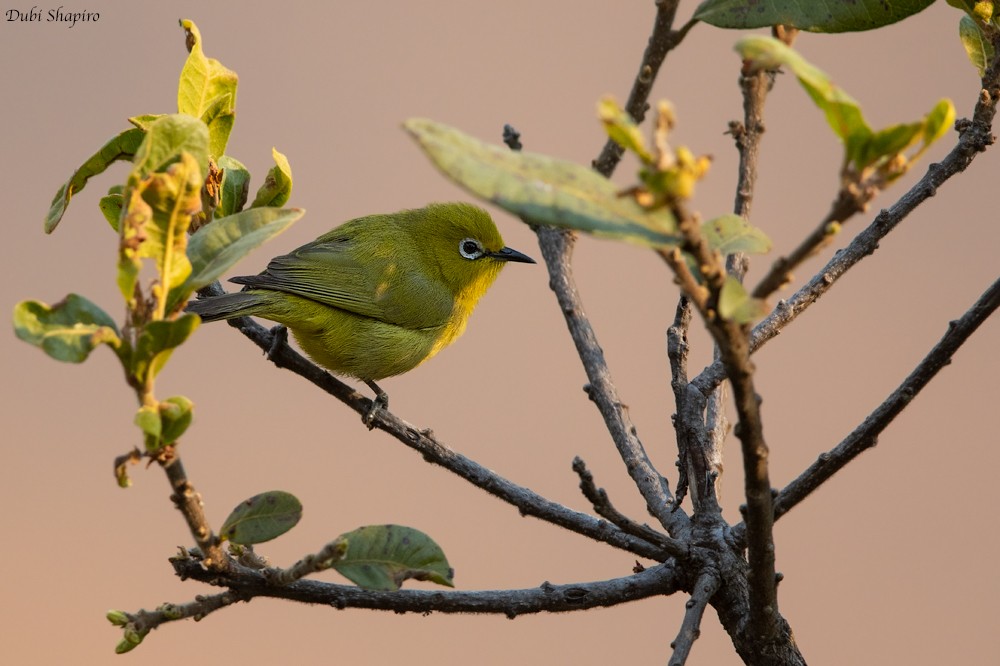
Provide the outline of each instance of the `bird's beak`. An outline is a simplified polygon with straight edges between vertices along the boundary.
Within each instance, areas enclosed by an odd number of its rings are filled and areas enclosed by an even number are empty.
[[[518,251],[508,247],[503,247],[502,249],[489,255],[496,260],[508,262],[537,263],[532,258]]]

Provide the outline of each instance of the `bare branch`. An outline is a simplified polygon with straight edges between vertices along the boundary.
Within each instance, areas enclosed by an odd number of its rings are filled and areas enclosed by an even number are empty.
[[[709,602],[720,586],[720,579],[715,572],[707,571],[700,576],[686,605],[685,615],[677,637],[671,644],[674,651],[667,666],[683,666],[686,662],[694,643],[700,636],[700,624]]]
[[[683,513],[670,511],[674,501],[666,481],[653,466],[644,449],[624,405],[620,399],[592,327],[586,316],[574,282],[570,258],[574,236],[552,227],[538,227],[536,231],[541,249],[550,277],[550,286],[554,292],[589,381],[588,395],[598,408],[630,476],[646,501],[647,509],[671,535],[680,533],[687,528],[687,518]]]
[[[821,454],[814,463],[780,492],[774,504],[775,519],[779,518],[804,499],[838,471],[864,451],[876,445],[879,436],[940,370],[950,363],[953,355],[982,323],[1000,306],[1000,279],[997,279],[981,296],[972,307],[957,320],[950,322],[946,333],[909,375],[864,421],[831,451]],[[743,529],[741,524],[736,534],[741,538]]]
[[[666,536],[646,525],[635,522],[617,510],[611,502],[605,490],[596,486],[591,472],[587,469],[586,464],[580,457],[575,457],[573,463],[573,469],[580,478],[580,488],[584,495],[591,503],[597,513],[617,526],[626,533],[665,548],[670,548]],[[681,539],[685,535],[678,535]]]
[[[188,479],[179,455],[172,445],[164,450],[157,459],[167,476],[173,491],[170,499],[182,514],[199,549],[204,554],[206,566],[216,571],[226,569],[232,562],[221,546],[221,541],[209,526],[200,494],[194,488]]]
[[[208,571],[195,560],[188,558],[171,560],[175,570],[182,579],[195,579],[215,586],[226,587],[243,598],[269,597],[330,606],[338,609],[357,608],[392,611],[397,613],[414,612],[424,614],[432,612],[457,613],[501,614],[513,618],[522,615],[543,612],[566,612],[598,607],[608,607],[653,596],[674,594],[680,587],[681,577],[673,563],[661,564],[632,575],[603,581],[557,585],[546,582],[536,588],[516,590],[476,591],[449,591],[399,590],[390,592],[365,590],[351,585],[341,585],[304,579],[285,585],[272,585],[264,572],[243,567],[222,573]]]

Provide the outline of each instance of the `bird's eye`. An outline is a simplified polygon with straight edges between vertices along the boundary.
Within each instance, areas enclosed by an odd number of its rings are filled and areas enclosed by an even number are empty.
[[[461,255],[465,258],[471,260],[477,259],[484,255],[484,250],[480,242],[471,238],[466,238],[459,242],[459,250]]]

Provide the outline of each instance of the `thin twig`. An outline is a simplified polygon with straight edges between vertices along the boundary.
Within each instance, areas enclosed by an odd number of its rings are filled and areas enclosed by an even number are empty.
[[[181,604],[166,603],[152,611],[140,610],[135,613],[126,613],[135,629],[141,633],[146,633],[166,623],[180,620],[193,619],[198,622],[211,613],[235,603],[248,601],[253,597],[231,589],[224,592],[212,595],[199,595],[192,601]]]
[[[400,590],[388,592],[365,590],[356,586],[335,584],[305,579],[282,586],[271,585],[265,573],[256,570],[243,568],[221,573],[208,571],[195,560],[188,558],[172,560],[176,573],[183,579],[189,578],[220,587],[226,587],[247,598],[269,597],[330,606],[338,609],[358,608],[427,614],[431,612],[454,613],[500,614],[513,618],[522,615],[543,612],[563,612],[611,606],[654,596],[674,594],[680,587],[682,578],[673,563],[658,565],[629,576],[602,581],[557,585],[546,582],[536,588],[513,590],[459,591]]]
[[[865,211],[865,206],[850,189],[844,188],[839,192],[826,216],[800,244],[787,256],[780,257],[774,261],[769,271],[761,280],[751,293],[754,298],[765,299],[784,285],[791,281],[793,277],[792,272],[807,259],[816,254],[823,248],[828,245],[839,232],[841,225],[856,214]]]
[[[702,573],[695,585],[690,598],[686,604],[686,611],[678,635],[671,645],[674,651],[667,666],[683,666],[686,662],[694,643],[700,636],[700,624],[708,604],[720,585],[720,578],[715,572],[707,571]]]
[[[775,519],[779,518],[808,496],[837,472],[866,450],[876,445],[879,436],[941,369],[950,363],[953,356],[972,334],[1000,305],[1000,279],[997,279],[981,296],[972,307],[957,320],[950,322],[946,333],[909,375],[861,424],[833,449],[820,455],[816,461],[778,494],[774,504]],[[742,539],[745,526],[741,524],[734,528],[734,536]]]
[[[657,12],[652,32],[644,53],[624,110],[639,124],[644,120],[648,105],[647,101],[661,66],[668,52],[678,46],[689,31],[697,22],[693,19],[676,32],[672,28],[679,0],[656,0]],[[593,162],[593,169],[607,177],[611,175],[625,151],[615,141],[608,139],[599,155]]]
[[[596,486],[592,473],[587,469],[586,464],[581,457],[574,457],[572,468],[580,478],[580,488],[584,495],[591,503],[596,513],[619,527],[622,531],[654,544],[666,546],[664,535],[644,524],[640,524],[630,519],[615,508],[611,502],[605,490]]]
[[[229,566],[231,561],[221,546],[221,541],[209,526],[200,494],[196,491],[188,479],[179,455],[174,447],[169,447],[158,457],[158,461],[165,472],[173,491],[171,500],[184,517],[193,538],[204,556],[206,566],[215,571],[223,570]]]
[[[550,277],[550,287],[554,292],[588,378],[588,395],[598,408],[630,476],[646,502],[647,509],[672,536],[687,530],[687,517],[681,512],[672,512],[673,498],[665,480],[654,467],[637,435],[626,408],[619,397],[594,330],[585,314],[574,280],[570,259],[573,237],[551,227],[538,227],[536,231],[541,249]]]

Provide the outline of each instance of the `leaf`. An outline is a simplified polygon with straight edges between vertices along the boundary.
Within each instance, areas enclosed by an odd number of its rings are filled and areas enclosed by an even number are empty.
[[[55,195],[45,219],[44,229],[45,233],[51,233],[61,221],[72,196],[83,189],[90,178],[103,172],[115,161],[132,159],[143,140],[144,132],[140,129],[128,129],[112,138],[74,172],[68,181],[62,185]]]
[[[149,125],[144,138],[135,155],[133,169],[129,177],[129,185],[134,185],[152,173],[163,171],[172,164],[180,160],[181,154],[186,152],[194,158],[202,178],[208,173],[208,130],[203,122],[185,115],[175,114],[161,117]]]
[[[168,311],[173,311],[174,307],[186,302],[191,293],[215,281],[227,270],[252,250],[283,231],[305,214],[303,209],[282,209],[265,207],[245,210],[239,213],[215,219],[201,228],[189,238],[187,252],[192,268],[191,273],[183,285],[170,294],[168,301]]]
[[[236,507],[225,521],[220,531],[220,537],[236,544],[248,545],[268,541],[285,533],[297,524],[302,515],[302,505],[296,497],[284,491],[269,491],[249,498]]]
[[[99,307],[85,298],[76,294],[69,294],[66,298],[53,306],[37,301],[22,301],[15,306],[13,314],[15,333],[18,338],[40,348],[52,358],[64,362],[79,363],[85,361],[92,350],[101,344],[107,344],[116,350],[122,345],[115,322]]]
[[[857,149],[857,154],[852,156],[852,160],[858,171],[876,163],[883,158],[890,159],[897,154],[905,150],[919,140],[924,130],[924,122],[918,122],[894,125],[874,133],[863,143]]]
[[[251,206],[254,208],[267,206],[279,208],[289,200],[292,187],[292,175],[290,166],[285,156],[272,147],[272,155],[276,165],[269,170],[264,182],[259,189]]]
[[[244,165],[234,158],[224,155],[218,159],[218,166],[223,172],[222,178],[220,202],[216,212],[217,217],[228,216],[240,211],[245,205],[248,199],[248,194],[250,174]]]
[[[171,444],[180,438],[191,424],[193,417],[193,402],[183,396],[173,396],[159,403],[159,411],[162,424],[161,440],[165,444]]]
[[[823,110],[830,125],[845,144],[849,144],[851,140],[872,132],[864,119],[859,105],[853,98],[840,88],[833,84],[825,73],[807,61],[795,51],[780,41],[769,37],[759,36],[748,36],[737,41],[734,48],[744,60],[751,62],[756,69],[774,69],[780,66],[787,66],[794,74],[818,107]]]
[[[395,525],[377,525],[363,527],[338,537],[347,542],[347,554],[331,566],[357,585],[365,589],[395,591],[407,579],[428,580],[444,586],[453,587],[453,572],[441,548],[427,535],[412,528]]]
[[[576,164],[533,153],[516,152],[481,142],[451,127],[425,119],[409,119],[404,126],[439,170],[470,192],[534,223],[558,226],[653,247],[673,247],[681,241],[673,218],[665,208],[647,213],[631,197],[620,196],[615,185],[592,170]]]
[[[727,214],[705,222],[702,226],[702,233],[712,249],[717,250],[724,255],[740,252],[755,254],[762,254],[770,251],[772,245],[770,240],[763,231],[749,224],[743,217],[733,214]]]
[[[201,209],[200,192],[203,178],[194,159],[186,152],[181,154],[180,161],[171,165],[165,173],[153,173],[135,185],[131,191],[127,212],[122,218],[124,227],[121,231],[118,283],[124,298],[131,302],[143,257],[154,259],[159,276],[159,293],[156,317],[162,319],[165,313],[165,292],[182,284],[190,274],[191,266],[185,251],[187,240],[186,233],[193,215]]]
[[[934,0],[894,0],[890,3],[883,0],[832,0],[825,2],[803,2],[799,0],[705,0],[696,9],[694,18],[718,27],[741,30],[779,25],[791,26],[805,31],[834,33],[871,30],[897,22],[921,11],[932,4]]]
[[[148,130],[150,125],[158,119],[167,114],[144,114],[128,118],[129,123],[142,130]]]
[[[631,116],[622,109],[612,97],[608,96],[601,99],[598,105],[598,117],[602,122],[610,139],[626,150],[634,153],[645,163],[651,163],[653,158],[646,146],[645,140],[640,130]]]
[[[978,24],[967,15],[963,15],[959,22],[959,36],[970,62],[976,67],[981,78],[984,76],[986,67],[993,57],[993,48],[991,42],[986,38]]]
[[[205,57],[200,32],[192,21],[185,19],[179,22],[186,33],[189,54],[181,73],[178,89],[178,112],[199,119],[208,127],[208,153],[216,159],[223,155],[233,126],[238,76],[215,59]]]
[[[155,406],[146,405],[139,408],[134,419],[135,425],[139,427],[147,437],[147,448],[153,448],[148,445],[159,440],[162,430],[162,422],[159,411]]]
[[[948,99],[941,99],[924,119],[923,143],[928,146],[943,136],[949,130],[953,127],[955,120],[955,113],[954,104]]]
[[[161,320],[149,322],[143,329],[136,342],[135,349],[132,355],[131,372],[141,385],[158,374],[174,349],[184,343],[200,324],[200,318],[193,314],[186,314],[175,320]]]
[[[124,202],[123,197],[121,193],[113,193],[102,197],[99,201],[99,207],[105,218],[116,232],[118,231],[119,220]]]
[[[724,319],[733,321],[739,324],[749,324],[761,318],[767,312],[763,300],[750,297],[742,284],[734,277],[730,275],[726,279],[720,291],[718,303],[719,315]]]

